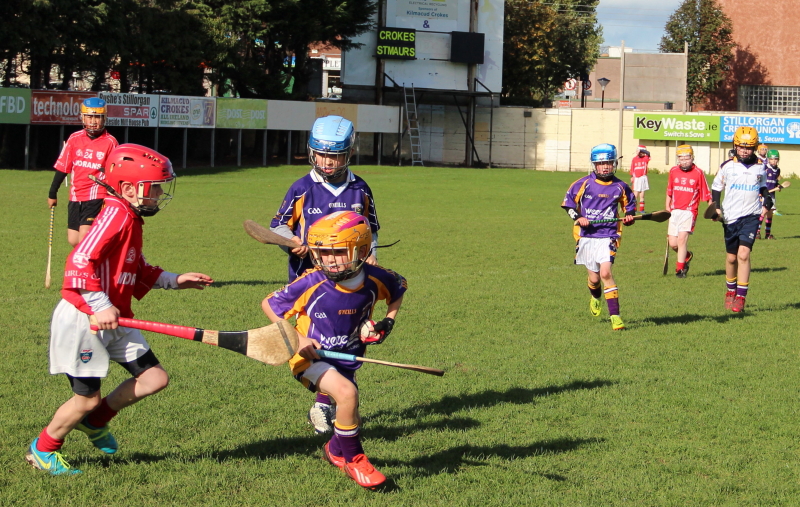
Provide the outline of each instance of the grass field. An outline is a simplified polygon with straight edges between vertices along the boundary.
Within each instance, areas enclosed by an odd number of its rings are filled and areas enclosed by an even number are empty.
[[[360,374],[364,446],[373,463],[390,479],[385,492],[366,492],[321,458],[322,439],[304,421],[312,399],[283,367],[269,367],[228,351],[155,334],[146,335],[173,380],[168,389],[122,412],[111,424],[122,449],[111,459],[99,453],[77,432],[69,436],[63,452],[71,463],[85,471],[80,477],[54,477],[35,471],[23,461],[24,450],[70,393],[66,379],[47,374],[48,319],[59,298],[63,260],[67,254],[65,205],[57,209],[53,289],[44,289],[50,172],[0,171],[0,190],[5,218],[1,234],[0,304],[2,376],[0,394],[0,505],[330,505],[800,505],[800,482],[798,330],[800,326],[800,187],[781,192],[774,232],[779,240],[757,242],[753,255],[754,274],[744,316],[724,311],[724,255],[721,226],[701,220],[689,245],[696,255],[688,279],[661,275],[666,225],[642,222],[626,230],[614,269],[627,331],[614,333],[607,319],[589,316],[585,269],[572,264],[574,248],[569,220],[559,206],[567,186],[581,174],[504,170],[374,167],[356,168],[374,189],[381,223],[380,242],[402,241],[380,252],[380,263],[405,275],[410,286],[394,332],[387,342],[368,351],[375,358],[446,369],[444,378],[366,364]],[[207,291],[155,291],[133,306],[138,318],[213,329],[249,329],[267,324],[259,302],[286,279],[285,257],[277,248],[256,244],[241,228],[245,218],[267,224],[289,185],[307,169],[296,167],[196,170],[179,178],[175,200],[144,228],[147,260],[175,272],[204,271],[217,280]],[[650,211],[663,207],[666,175],[656,175],[646,196]],[[106,388],[124,379],[122,368],[113,367]]]

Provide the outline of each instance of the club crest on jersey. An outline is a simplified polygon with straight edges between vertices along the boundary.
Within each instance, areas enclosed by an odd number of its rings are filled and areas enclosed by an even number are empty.
[[[351,209],[354,210],[352,211],[358,214],[363,214],[363,205],[359,203],[360,204],[355,204],[351,205]]]
[[[93,353],[93,349],[82,349],[80,352],[80,359],[83,363],[87,363],[91,360]]]
[[[105,153],[101,151],[98,151],[95,155],[98,160],[103,160]]]
[[[124,262],[127,264],[133,263],[135,260],[136,256],[136,252],[134,247],[131,247],[128,252],[127,254]]]
[[[85,253],[80,252],[76,252],[72,257],[72,261],[75,266],[81,269],[86,267],[89,263],[89,256]]]

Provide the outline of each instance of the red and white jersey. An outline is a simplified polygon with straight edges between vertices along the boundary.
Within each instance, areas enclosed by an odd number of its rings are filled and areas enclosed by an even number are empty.
[[[634,178],[638,178],[647,175],[647,168],[651,157],[647,156],[639,157],[637,156],[632,159],[630,173]]]
[[[92,314],[92,311],[80,293],[81,288],[88,291],[102,291],[107,294],[112,304],[119,309],[121,317],[134,317],[131,308],[131,296],[140,299],[149,292],[163,270],[148,264],[141,253],[142,243],[142,226],[144,222],[131,208],[128,202],[115,197],[106,197],[103,208],[88,233],[67,258],[62,297],[84,313]]]
[[[107,194],[105,188],[90,179],[88,175],[92,175],[101,180],[105,177],[103,172],[108,155],[118,144],[117,140],[105,130],[98,138],[91,139],[83,129],[72,134],[68,139],[54,166],[57,171],[73,174],[70,192],[70,201],[85,201],[105,198]]]
[[[698,212],[699,201],[707,201],[711,199],[711,194],[704,174],[702,170],[693,164],[691,169],[687,171],[683,171],[679,166],[675,166],[670,170],[667,191],[667,196],[671,197],[671,210],[684,210],[691,211],[696,219]]]

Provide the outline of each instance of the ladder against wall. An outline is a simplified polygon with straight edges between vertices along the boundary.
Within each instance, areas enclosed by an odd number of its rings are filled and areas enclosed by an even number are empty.
[[[419,126],[415,93],[413,84],[409,87],[403,86],[407,125],[411,146],[411,151],[412,165],[423,165],[421,149],[421,140],[419,130]]]

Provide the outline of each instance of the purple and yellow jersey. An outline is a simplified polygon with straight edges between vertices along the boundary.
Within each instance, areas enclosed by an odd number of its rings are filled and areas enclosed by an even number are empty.
[[[319,342],[323,349],[343,352],[362,356],[366,346],[360,341],[360,324],[371,318],[376,302],[382,300],[389,304],[403,296],[407,288],[407,282],[401,275],[382,267],[363,264],[364,280],[361,288],[350,290],[329,280],[320,269],[309,270],[296,280],[271,294],[267,298],[270,308],[280,317],[286,319],[296,315],[298,332]],[[325,359],[325,361],[339,368],[354,371],[360,367],[360,363]]]
[[[765,163],[766,181],[766,186],[767,190],[771,190],[775,189],[778,185],[778,180],[780,176],[781,170],[777,167],[773,168],[769,163]]]
[[[569,188],[562,203],[562,208],[571,208],[576,210],[580,216],[584,217],[591,221],[597,220],[618,218],[618,210],[620,205],[624,210],[625,214],[633,214],[636,209],[636,202],[634,194],[630,187],[620,179],[614,177],[608,182],[597,180],[594,174],[589,174],[573,183]],[[608,222],[610,223],[591,224],[587,227],[574,226],[573,233],[576,241],[582,237],[599,238],[620,238],[622,222]]]
[[[289,188],[281,206],[271,222],[270,227],[288,226],[294,235],[306,242],[308,227],[324,216],[339,211],[353,211],[366,217],[373,233],[377,233],[380,228],[375,208],[371,189],[363,179],[349,171],[345,182],[340,187],[335,187],[325,182],[313,169],[309,174],[298,180]]]

